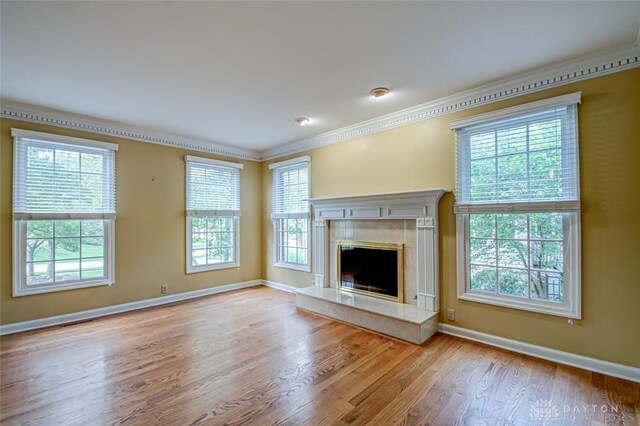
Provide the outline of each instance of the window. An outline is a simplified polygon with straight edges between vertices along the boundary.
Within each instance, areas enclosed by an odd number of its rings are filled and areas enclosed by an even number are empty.
[[[275,255],[275,265],[295,269],[310,271],[310,233],[309,192],[309,157],[303,157],[269,165],[273,172],[273,186],[272,217],[274,221]]]
[[[240,171],[244,166],[240,164],[190,156],[186,156],[187,212],[187,272],[191,273],[226,268],[239,267],[239,219],[241,210],[240,195]]]
[[[14,140],[13,237],[13,296],[19,296],[93,286],[113,284],[114,280],[115,179],[115,152],[119,147],[113,144],[30,131],[11,129]]]
[[[577,114],[580,93],[537,102],[452,123],[456,131],[457,188],[456,199],[458,262],[458,294],[460,299],[482,302],[580,319],[580,219]]]

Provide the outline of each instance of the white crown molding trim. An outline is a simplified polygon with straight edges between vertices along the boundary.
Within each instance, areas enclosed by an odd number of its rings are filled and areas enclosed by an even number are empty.
[[[635,382],[640,383],[640,368],[633,367],[592,358],[557,350],[542,346],[527,343],[446,324],[439,325],[439,332],[446,334],[482,343],[515,352],[575,367],[594,372]]]
[[[0,325],[0,335],[10,334],[47,327],[76,322],[135,310],[162,305],[230,291],[263,285],[263,280],[254,280],[250,281],[242,282],[175,294],[100,308],[50,317],[15,323]]]
[[[389,114],[295,142],[280,146],[261,152],[260,156],[262,161],[273,159],[333,144],[448,114],[552,88],[633,68],[640,66],[640,34],[638,44],[611,50],[554,65],[482,86]]]
[[[301,290],[299,289],[301,288],[293,286],[277,282],[266,280],[262,280],[263,285],[272,288],[291,293],[296,293],[297,290]]]
[[[227,157],[256,161],[260,161],[260,154],[254,151],[230,147],[210,142],[185,138],[173,135],[163,134],[146,129],[82,115],[12,101],[1,99],[0,117],[35,123],[47,124],[59,127],[118,137],[156,144],[177,147],[190,150],[215,154]]]

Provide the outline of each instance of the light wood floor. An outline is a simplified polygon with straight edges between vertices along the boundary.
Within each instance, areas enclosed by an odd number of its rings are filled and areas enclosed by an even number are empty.
[[[421,347],[393,340],[364,330],[296,310],[293,295],[268,288],[258,287],[76,324],[3,337],[1,343],[1,425],[23,424],[64,425],[123,424],[285,424],[289,425],[352,424],[520,425],[541,424],[547,418],[547,425],[582,424],[640,424],[640,385],[438,334]],[[534,410],[550,400],[549,410]]]

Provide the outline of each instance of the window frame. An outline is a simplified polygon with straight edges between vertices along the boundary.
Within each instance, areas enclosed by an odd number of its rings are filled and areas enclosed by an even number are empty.
[[[14,213],[12,221],[12,297],[17,297],[100,286],[111,286],[115,281],[115,211],[111,213]],[[103,255],[104,269],[104,277],[88,279],[68,280],[64,281],[60,284],[51,283],[40,286],[27,284],[27,223],[38,220],[45,221],[74,220],[99,220],[103,222],[104,230],[104,251]],[[118,145],[105,142],[13,128],[11,133],[14,140],[13,190],[15,198],[15,192],[18,185],[15,181],[16,170],[19,166],[16,157],[16,143],[19,138],[31,139],[43,146],[63,144],[72,148],[76,146],[79,152],[83,152],[88,147],[114,151],[118,151]],[[114,175],[113,186],[113,194],[115,197],[116,188]],[[111,170],[115,175],[115,154],[113,158],[114,163]],[[81,266],[82,258],[77,259]],[[27,162],[26,157],[19,159]]]
[[[312,254],[311,250],[312,234],[310,204],[307,213],[282,213],[276,214],[272,213],[274,249],[273,260],[273,265],[277,267],[305,272],[311,272],[311,258]],[[280,232],[285,219],[305,219],[307,227],[306,247],[307,255],[307,260],[306,264],[301,264],[288,262],[281,258],[281,248],[283,247],[280,243]],[[311,173],[311,164],[309,156],[303,156],[276,163],[270,164],[269,167],[273,172],[272,190],[273,196],[272,201],[272,211],[276,201],[276,196],[279,186],[277,178],[278,174],[288,168],[292,168],[297,166],[306,165],[308,175],[307,192],[310,195]]]
[[[456,206],[457,298],[462,300],[482,303],[574,319],[581,319],[581,232],[579,155],[578,120],[576,111],[575,118],[575,136],[577,200],[563,201],[552,200],[523,202],[519,201],[499,203],[491,202],[468,205]],[[564,301],[561,303],[487,292],[472,289],[470,281],[471,275],[470,270],[471,262],[469,250],[470,232],[470,214],[525,214],[538,212],[563,213],[563,261]],[[457,130],[473,125],[487,123],[500,119],[533,113],[552,107],[576,105],[580,103],[580,92],[495,111],[451,123],[451,128]],[[470,171],[470,155],[457,152],[457,158],[463,160],[462,168],[465,173],[458,173],[457,180],[466,180]],[[564,162],[567,146],[562,138],[561,147]],[[462,149],[469,149],[468,145]],[[505,205],[509,206],[505,211]]]
[[[240,268],[240,231],[241,203],[239,206],[240,211],[236,214],[226,211],[204,211],[206,212],[195,211],[191,213],[188,208],[190,190],[189,167],[189,162],[198,163],[209,166],[237,169],[238,176],[239,194],[241,198],[241,171],[245,165],[244,164],[187,155],[185,158],[185,186],[186,190],[185,194],[186,208],[185,214],[186,236],[186,273],[190,274],[202,272],[236,268]],[[193,241],[192,218],[203,218],[205,219],[227,217],[232,219],[233,227],[233,262],[228,262],[214,263],[202,265],[193,265]]]

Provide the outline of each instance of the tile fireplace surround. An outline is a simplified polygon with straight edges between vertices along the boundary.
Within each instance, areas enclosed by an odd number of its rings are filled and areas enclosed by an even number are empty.
[[[438,262],[438,203],[443,194],[448,191],[442,189],[427,190],[310,200],[314,211],[314,286],[299,290],[295,296],[298,308],[314,312],[420,345],[436,332],[439,307]],[[341,293],[336,290],[337,279],[336,244],[339,240],[375,242],[380,243],[398,243],[404,245],[404,303],[382,300],[363,295]]]

